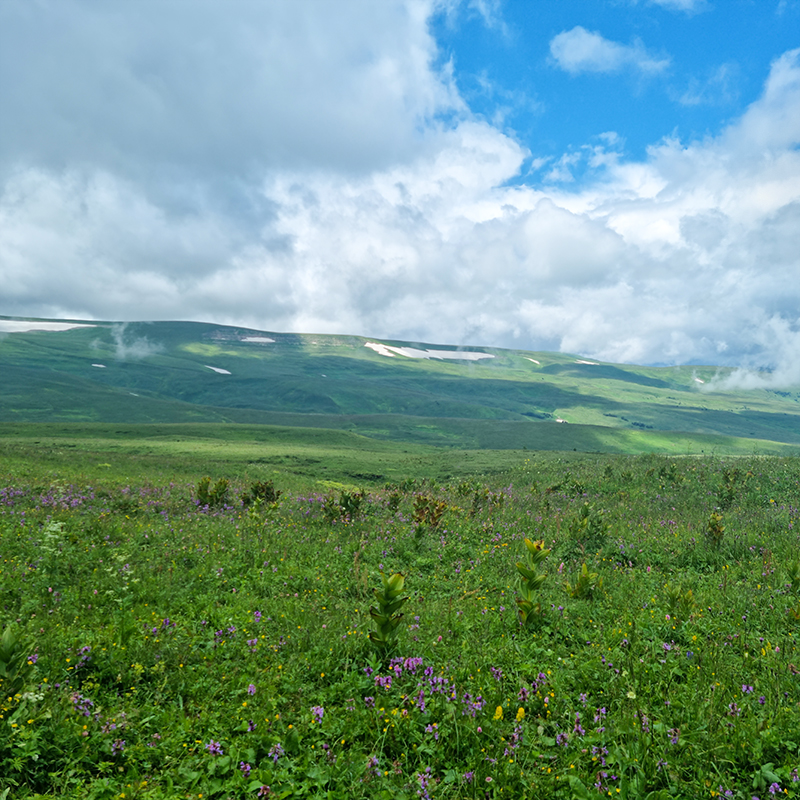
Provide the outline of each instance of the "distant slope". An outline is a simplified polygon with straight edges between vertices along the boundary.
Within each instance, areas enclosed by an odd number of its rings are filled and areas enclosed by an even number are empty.
[[[67,321],[25,321],[0,316],[0,422],[82,422],[149,423],[224,422],[346,429],[374,437],[458,447],[682,452],[712,448],[736,452],[774,452],[800,447],[800,394],[762,391],[714,392],[703,390],[720,370],[714,367],[644,367],[598,363],[570,355],[485,348],[465,348],[340,336],[285,334],[203,323],[179,322],[125,323],[70,321],[79,326],[64,330]]]

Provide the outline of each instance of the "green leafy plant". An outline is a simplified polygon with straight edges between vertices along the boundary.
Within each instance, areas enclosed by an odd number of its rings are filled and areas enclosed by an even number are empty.
[[[442,501],[438,501],[429,495],[417,495],[414,499],[413,518],[415,525],[415,537],[418,543],[426,530],[436,530],[441,522],[443,515],[447,508],[447,504]]]
[[[33,663],[29,659],[33,650],[29,640],[25,637],[16,624],[11,623],[6,626],[0,641],[0,697],[12,697],[21,691],[25,686],[34,668]]]
[[[714,548],[718,549],[721,545],[723,540],[725,528],[723,524],[723,518],[722,514],[716,512],[712,512],[708,520],[706,528],[706,536],[707,540]]]
[[[395,573],[388,578],[381,572],[383,586],[382,590],[375,589],[374,594],[377,601],[377,606],[370,609],[370,615],[377,629],[369,634],[370,639],[381,652],[390,652],[395,646],[399,628],[403,615],[397,613],[407,600],[409,596],[401,596],[404,586],[405,578],[402,573]]]
[[[340,520],[352,520],[356,518],[360,515],[365,497],[364,493],[360,491],[352,491],[342,490],[339,494],[338,499],[332,495],[327,497],[323,505],[323,514],[327,522],[334,522]]]
[[[212,487],[210,478],[206,476],[199,481],[197,489],[197,499],[201,506],[218,507],[224,505],[228,498],[229,481],[225,478],[221,478],[216,481]]]
[[[667,607],[672,620],[677,623],[681,623],[688,620],[695,605],[694,592],[690,589],[686,590],[680,585],[670,586],[668,583],[665,587]]]
[[[584,562],[577,579],[573,585],[568,580],[565,584],[566,591],[574,598],[583,599],[590,599],[602,588],[603,580],[597,572],[590,572],[585,562]]]
[[[520,596],[517,600],[518,610],[521,622],[527,627],[540,620],[542,613],[541,603],[537,599],[537,595],[546,577],[546,573],[539,571],[539,566],[551,551],[545,548],[543,539],[535,542],[526,537],[524,541],[528,554],[528,564],[517,561],[516,566],[520,576]]]
[[[606,521],[603,512],[598,510],[588,503],[584,503],[581,508],[577,517],[573,518],[569,524],[568,535],[572,548],[577,550],[584,554],[598,552],[605,544],[608,537],[609,525]]]
[[[242,504],[247,507],[255,503],[271,505],[277,503],[282,493],[281,491],[276,489],[272,480],[265,481],[256,481],[251,484],[249,491],[242,495]]]

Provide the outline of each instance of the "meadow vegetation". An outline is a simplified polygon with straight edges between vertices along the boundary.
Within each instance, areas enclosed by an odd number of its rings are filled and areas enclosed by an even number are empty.
[[[206,459],[133,442],[123,454],[107,443],[56,448],[6,436],[0,445],[0,798],[135,798],[669,798],[798,796],[800,760],[800,569],[797,528],[800,462],[794,458],[523,453],[483,454],[383,451],[365,452],[360,477],[352,444],[294,471],[277,462],[256,462],[243,444],[209,449]]]

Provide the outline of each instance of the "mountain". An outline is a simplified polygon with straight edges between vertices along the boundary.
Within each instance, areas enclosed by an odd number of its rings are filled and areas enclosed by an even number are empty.
[[[465,448],[516,448],[627,452],[657,451],[680,452],[793,452],[800,447],[800,393],[762,390],[715,391],[716,382],[731,370],[712,366],[648,367],[603,363],[569,354],[381,340],[352,336],[288,334],[197,322],[148,322],[120,323],[73,320],[27,320],[0,316],[0,422],[160,423],[195,422],[241,423],[343,429],[378,438],[420,442]]]

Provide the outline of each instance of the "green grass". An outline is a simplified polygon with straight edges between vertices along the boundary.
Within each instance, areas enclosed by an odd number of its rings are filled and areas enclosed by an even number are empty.
[[[230,797],[429,798],[684,798],[797,796],[800,743],[798,509],[800,460],[745,454],[736,457],[592,454],[511,450],[462,450],[365,438],[349,431],[209,424],[153,425],[52,423],[45,425],[4,424],[0,430],[0,615],[6,639],[0,647],[0,780],[13,798],[226,798]],[[382,654],[370,640],[373,591],[394,570],[405,574],[403,613],[395,652]],[[537,570],[545,576],[533,596],[540,609],[523,628],[515,609],[526,536],[549,551]],[[197,503],[204,475],[225,499],[212,508]],[[278,497],[245,505],[246,496],[270,483]]]

